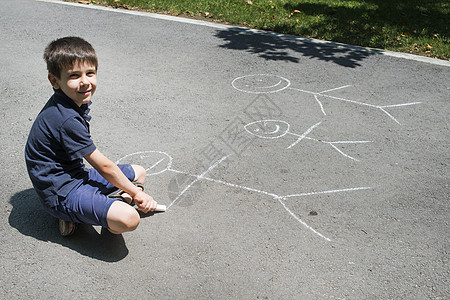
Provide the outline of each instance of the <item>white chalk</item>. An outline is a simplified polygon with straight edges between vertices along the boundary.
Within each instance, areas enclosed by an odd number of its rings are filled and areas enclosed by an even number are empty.
[[[165,212],[166,210],[166,205],[158,204],[155,210],[155,212]]]

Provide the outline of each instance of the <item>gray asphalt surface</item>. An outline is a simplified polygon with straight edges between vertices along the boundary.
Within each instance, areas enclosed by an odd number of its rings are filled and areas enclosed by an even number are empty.
[[[387,55],[380,51],[365,51],[276,37],[228,27],[214,27],[85,7],[27,0],[3,0],[0,5],[1,119],[1,189],[3,196],[0,202],[0,299],[230,299],[449,299],[449,235],[448,170],[450,69],[448,62],[430,63]],[[23,149],[32,122],[52,92],[42,57],[43,49],[51,40],[68,35],[81,36],[93,44],[99,57],[99,86],[93,100],[91,129],[97,148],[114,161],[139,163],[149,169],[145,189],[160,203],[170,206],[167,212],[144,216],[138,229],[131,233],[115,236],[96,227],[82,226],[72,238],[59,237],[56,221],[43,212],[26,173]]]

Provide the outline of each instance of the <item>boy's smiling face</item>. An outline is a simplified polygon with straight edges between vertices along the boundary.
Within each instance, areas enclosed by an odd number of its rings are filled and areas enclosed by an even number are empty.
[[[61,89],[67,96],[73,100],[76,105],[80,106],[89,102],[96,89],[97,83],[97,76],[96,78],[97,71],[94,65],[86,63],[76,63],[71,69],[62,69],[61,73],[59,78],[52,74],[47,75],[54,89]]]

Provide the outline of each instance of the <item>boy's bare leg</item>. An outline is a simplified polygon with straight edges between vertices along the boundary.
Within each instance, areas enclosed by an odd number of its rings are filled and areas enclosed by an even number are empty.
[[[132,181],[136,181],[141,183],[144,184],[146,177],[146,171],[143,166],[137,165],[131,165],[135,173],[135,179]]]
[[[135,173],[135,177],[133,181],[138,182],[144,184],[146,177],[146,171],[142,166],[136,165],[131,165]],[[125,193],[124,192],[121,196],[123,197],[126,202],[130,204],[131,203],[133,199],[132,198],[129,194]]]
[[[114,201],[109,210],[107,215],[107,219],[109,231],[115,234],[120,234],[124,232],[132,231],[136,229],[140,222],[140,216],[138,212],[134,208],[127,204],[121,201]],[[131,165],[135,173],[135,177],[133,181],[136,181],[144,184],[146,177],[146,170],[142,166],[136,165]],[[129,194],[123,193],[121,196],[129,203],[131,203],[133,199]]]
[[[115,234],[120,234],[124,232],[131,231],[135,230],[138,226],[140,222],[140,217],[137,211],[133,208],[127,204],[121,201],[114,201],[108,211],[107,216],[107,220],[109,231]]]

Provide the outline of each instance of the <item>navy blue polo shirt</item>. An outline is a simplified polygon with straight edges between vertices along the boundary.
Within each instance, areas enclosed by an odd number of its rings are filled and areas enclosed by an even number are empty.
[[[53,207],[57,205],[59,197],[66,197],[68,193],[87,179],[88,171],[83,162],[83,156],[93,152],[96,148],[91,138],[89,128],[89,104],[85,104],[79,107],[61,91],[57,89],[37,117],[30,131],[25,150],[26,163],[29,175],[35,189],[46,207]]]

